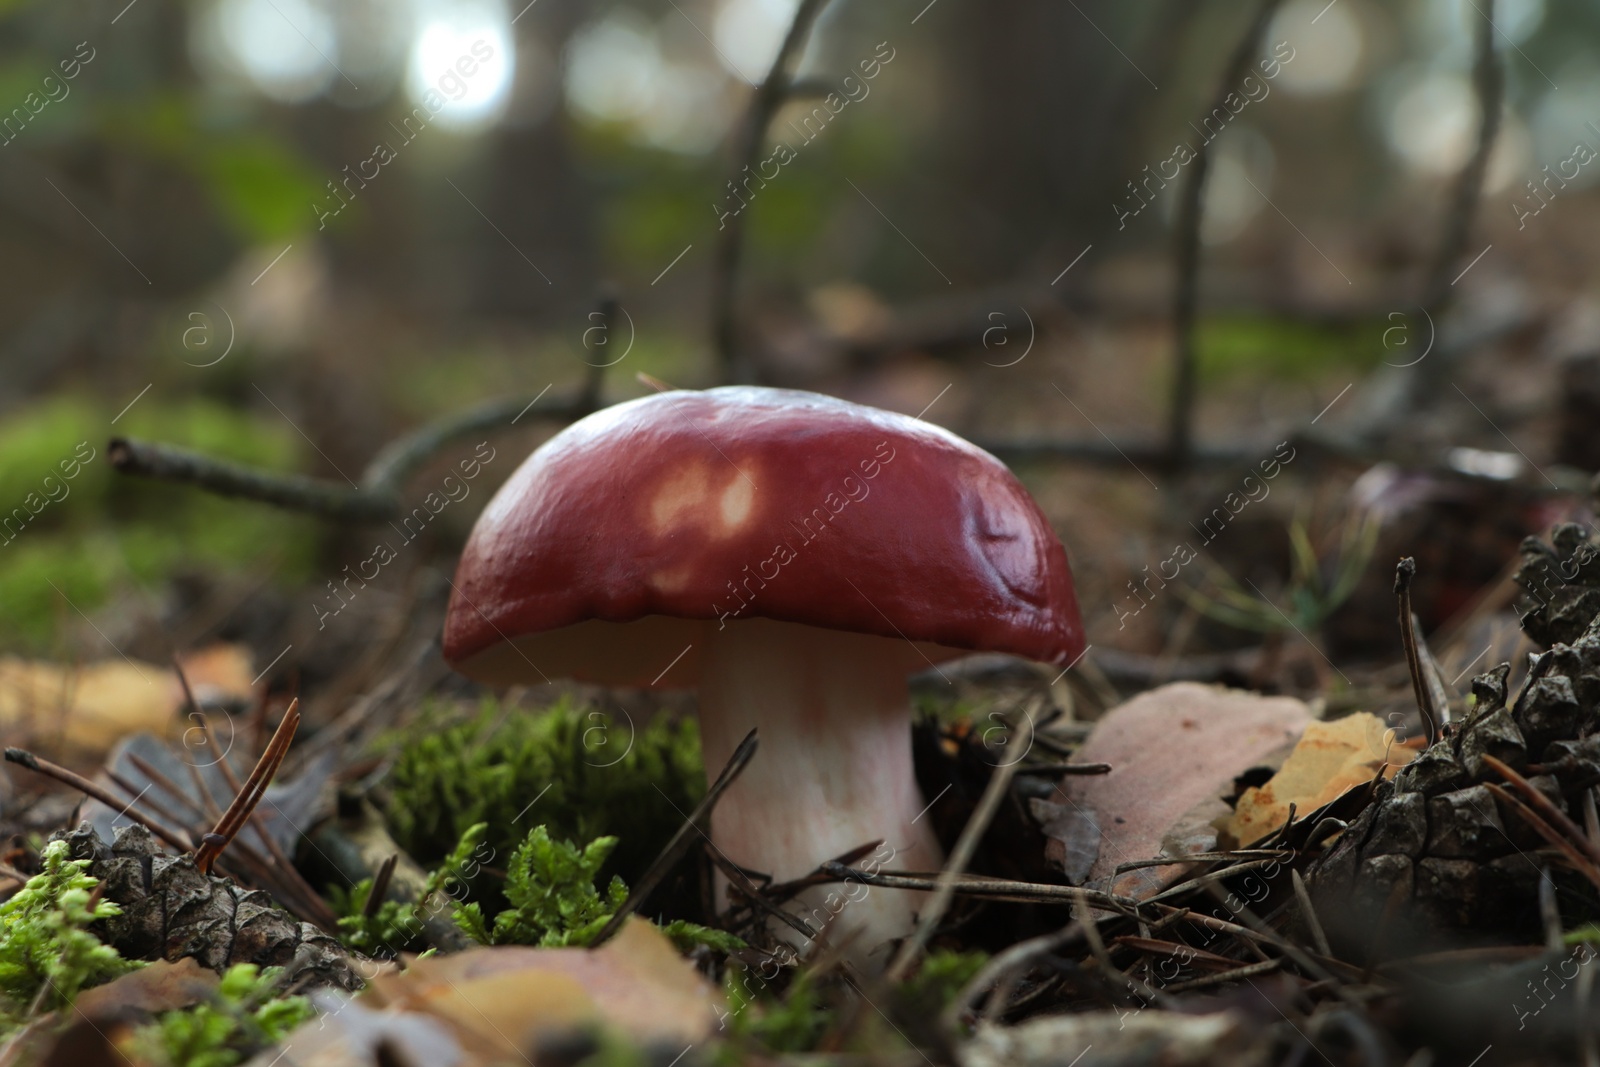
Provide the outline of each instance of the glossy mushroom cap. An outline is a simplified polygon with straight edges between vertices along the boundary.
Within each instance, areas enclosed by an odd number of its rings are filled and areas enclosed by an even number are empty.
[[[462,554],[444,632],[444,657],[461,672],[492,684],[541,681],[544,674],[615,685],[694,685],[700,674],[700,635],[740,619],[761,618],[914,641],[932,661],[969,651],[1005,652],[1064,667],[1084,649],[1082,625],[1064,549],[1038,508],[1012,473],[993,456],[930,423],[812,393],[752,387],[660,393],[611,407],[566,428],[529,456],[484,510]],[[690,643],[694,646],[661,678],[660,671]]]

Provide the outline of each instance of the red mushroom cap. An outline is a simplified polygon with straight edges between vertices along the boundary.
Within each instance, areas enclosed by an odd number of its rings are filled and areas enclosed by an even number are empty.
[[[684,647],[686,619],[700,632],[732,620],[758,617],[926,643],[947,657],[961,650],[1005,652],[1064,666],[1084,650],[1082,625],[1065,551],[1030,495],[1002,462],[954,434],[920,420],[812,393],[752,387],[659,393],[603,410],[563,430],[530,455],[486,507],[462,552],[444,631],[443,656],[462,673],[495,683],[538,681],[546,663],[564,676],[612,684],[644,684]],[[692,684],[699,670],[692,656],[673,666],[671,684]]]

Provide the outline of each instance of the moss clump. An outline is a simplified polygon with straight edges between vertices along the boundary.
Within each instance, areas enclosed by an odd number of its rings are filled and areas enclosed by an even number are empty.
[[[462,906],[462,900],[487,859],[484,844],[487,826],[483,822],[470,827],[443,863],[428,874],[423,895],[416,902],[383,901],[370,915],[365,914],[373,883],[365,878],[348,893],[332,890],[342,939],[353,949],[381,957],[425,950],[424,922],[446,911],[465,934],[482,944],[513,944],[548,947],[589,945],[629,895],[625,882],[613,875],[603,894],[596,885],[601,868],[617,844],[616,838],[602,837],[582,847],[552,838],[546,827],[537,825],[512,854],[506,868],[502,908],[487,911],[481,901]],[[683,952],[702,945],[726,953],[746,946],[735,935],[676,919],[661,930]]]
[[[163,1013],[152,1023],[139,1029],[133,1040],[141,1061],[156,1067],[233,1067],[258,1050],[277,1043],[316,1013],[305,996],[279,997],[280,968],[259,971],[254,964],[236,964],[224,973],[214,1000],[188,1009]]]
[[[703,795],[705,787],[695,723],[661,717],[641,726],[562,701],[543,713],[505,712],[490,700],[474,720],[440,730],[426,719],[403,737],[391,779],[387,816],[394,839],[421,863],[432,864],[444,858],[473,824],[487,823],[488,855],[510,857],[535,823],[544,825],[552,838],[588,842],[608,836],[619,840],[599,874],[636,881]],[[473,882],[474,899],[483,899],[487,910],[497,911],[504,901],[481,877]]]
[[[811,976],[802,974],[780,995],[770,987],[764,975],[754,970],[730,967],[724,978],[724,988],[729,1010],[720,1018],[719,1033],[729,1039],[721,1046],[717,1062],[728,1067],[757,1057],[750,1054],[757,1049],[774,1054],[812,1052],[835,1020],[835,1009],[825,1002],[822,990]]]
[[[33,1013],[68,1006],[82,989],[109,980],[142,965],[122,958],[114,948],[103,944],[88,928],[95,921],[116,916],[122,911],[114,902],[92,898],[97,881],[84,872],[90,861],[70,859],[66,840],[52,841],[42,852],[43,870],[0,907],[0,1034]]]
[[[421,898],[410,903],[386,898],[368,915],[367,906],[373,885],[373,879],[363,879],[347,892],[336,886],[330,887],[341,938],[347,946],[366,954],[388,958],[403,952],[421,953],[428,947],[423,939],[424,925],[428,918],[446,908],[453,910],[482,865],[487,824],[479,823],[468,828],[456,846],[439,866],[428,873]]]
[[[904,984],[902,994],[914,1013],[921,1015],[932,1015],[943,1011],[966,984],[971,981],[988,961],[988,955],[982,951],[960,952],[945,950],[935,950],[926,956],[916,974]]]
[[[480,943],[533,945],[547,947],[589,944],[627,898],[628,889],[621,879],[613,875],[603,896],[594,884],[601,868],[617,844],[616,837],[600,837],[581,849],[570,843],[552,839],[544,825],[536,827],[510,858],[504,892],[510,906],[499,912],[491,927],[478,903],[467,904],[456,916],[459,926]]]

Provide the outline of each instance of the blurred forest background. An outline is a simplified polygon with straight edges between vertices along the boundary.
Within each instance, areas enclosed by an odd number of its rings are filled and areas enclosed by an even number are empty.
[[[245,640],[274,680],[331,678],[441,604],[454,552],[488,494],[554,426],[539,407],[580,393],[602,363],[605,402],[645,394],[639,373],[689,388],[736,378],[822,391],[928,418],[991,448],[1016,467],[1067,543],[1101,673],[1173,672],[1208,655],[1300,655],[1304,688],[1319,689],[1356,656],[1397,657],[1390,570],[1401,551],[1419,556],[1418,610],[1438,629],[1503,588],[1520,537],[1582,512],[1600,402],[1600,197],[1600,7],[1577,0],[1291,0],[1278,4],[1013,0],[827,2],[792,64],[793,84],[753,155],[768,180],[734,186],[742,126],[796,11],[796,0],[132,0],[7,1],[0,11],[0,514],[51,496],[0,535],[0,652],[71,661],[126,656],[158,662],[206,638]],[[367,529],[114,473],[106,441],[128,436],[344,484],[397,435],[491,399],[543,397],[512,431],[495,433],[484,477],[336,620],[317,625],[330,583],[372,551]],[[1185,274],[1183,194],[1196,166],[1176,159],[1229,89],[1239,93],[1213,134],[1192,270]],[[1183,542],[1200,551],[1171,584],[1149,579]],[[1224,506],[1227,528],[1207,544],[1200,524]],[[742,255],[730,270],[727,227],[743,226]],[[1197,287],[1192,325],[1180,307],[1185,276]],[[440,475],[421,471],[406,492],[420,499]],[[442,452],[439,473],[478,442]],[[1192,348],[1193,389],[1176,370]],[[1293,453],[1271,480],[1260,464]]]

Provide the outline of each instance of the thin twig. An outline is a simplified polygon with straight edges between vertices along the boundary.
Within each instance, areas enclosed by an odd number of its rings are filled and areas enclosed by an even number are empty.
[[[933,896],[921,911],[916,929],[900,946],[884,977],[891,982],[901,981],[943,917],[952,899],[955,883],[963,873],[1007,793],[1021,757],[995,769],[977,806],[968,820],[951,854],[942,868]],[[1025,710],[1022,717],[1024,726],[1019,727],[1018,747],[1024,754],[1030,749],[1034,728],[1032,716]]]
[[[1070,906],[1077,898],[1079,888],[1049,883],[1034,883],[982,876],[970,875],[951,879],[951,893],[978,899],[1017,903],[1044,903]],[[941,874],[907,874],[876,872],[826,862],[821,868],[836,881],[858,881],[870,886],[927,891],[939,889]],[[1087,890],[1089,900],[1095,907],[1134,917],[1139,916],[1143,902],[1102,892]]]
[[[197,869],[207,873],[216,859],[237,834],[259,802],[292,742],[300,720],[298,702],[295,698],[291,703],[267,747],[258,761],[249,778],[195,855]]]
[[[1415,617],[1412,610],[1411,585],[1416,573],[1415,559],[1404,556],[1397,565],[1394,588],[1399,604],[1399,620],[1404,648],[1417,706],[1423,720],[1427,745],[1432,745],[1438,736],[1438,718],[1432,705],[1432,694],[1423,677],[1423,668],[1418,651]]]
[[[1211,987],[1237,981],[1278,970],[1285,962],[1281,957],[1266,960],[1227,971],[1212,974],[1165,986],[1163,991],[1169,995]]]
[[[157,816],[173,824],[182,826],[186,823],[183,817],[174,812],[153,795],[148,793],[148,788],[142,791],[120,774],[106,766],[102,772],[131,798],[127,803],[131,805],[142,801]]]
[[[1293,850],[1280,850],[1255,847],[1231,851],[1189,854],[1179,857],[1159,857],[1120,864],[1113,869],[1113,876],[1133,870],[1205,862],[1238,861],[1242,864],[1259,860],[1286,860],[1294,857]]]
[[[110,463],[119,473],[190,485],[218,495],[248,499],[333,520],[375,523],[400,517],[403,506],[400,494],[406,480],[449,444],[482,433],[512,430],[514,421],[535,419],[569,421],[592,413],[598,389],[590,385],[578,396],[531,407],[537,397],[521,397],[494,401],[424,426],[387,444],[370,463],[359,486],[323,479],[242,465],[183,448],[127,438],[112,438],[106,449]]]
[[[1165,460],[1176,470],[1187,466],[1191,458],[1194,410],[1197,387],[1197,349],[1195,338],[1203,199],[1210,168],[1209,143],[1203,139],[1194,154],[1178,204],[1176,262],[1176,283],[1173,296],[1173,326],[1175,337],[1173,379]],[[1225,99],[1235,91],[1258,52],[1271,17],[1283,0],[1263,0],[1226,66],[1211,109],[1202,116],[1201,125],[1217,108],[1226,110]]]
[[[1600,864],[1600,849],[1577,824],[1524,776],[1498,758],[1491,755],[1484,755],[1483,763],[1498,773],[1524,797],[1533,810],[1555,827],[1559,828],[1592,863]]]
[[[1112,960],[1098,929],[1098,920],[1088,903],[1083,889],[1077,888],[1074,902],[1074,916],[1083,930],[1092,955],[1104,974],[1117,981],[1114,988],[1128,990],[1144,998],[1147,1002],[1170,1006],[1170,1001],[1162,992],[1116,967]]]
[[[399,853],[392,853],[380,866],[372,881],[367,899],[363,908],[363,916],[369,920],[376,915],[386,895],[399,859]]]
[[[1289,957],[1304,971],[1317,979],[1330,983],[1342,997],[1346,995],[1330,971],[1297,945],[1276,933],[1247,906],[1240,906],[1236,909],[1227,903],[1227,898],[1219,881],[1215,877],[1205,884],[1205,888],[1249,928]]]
[[[753,907],[790,926],[809,941],[817,941],[820,933],[802,918],[780,908],[769,900],[761,890],[742,869],[718,849],[714,847],[707,851],[712,861],[728,878],[736,890],[748,900]]]
[[[956,1031],[962,1021],[962,1017],[981,994],[997,985],[1007,974],[1026,968],[1039,959],[1053,954],[1076,938],[1083,936],[1083,928],[1079,922],[1074,921],[1061,930],[1019,942],[996,954],[962,989],[951,1001],[944,1014],[943,1021],[947,1030]]]
[[[361,483],[375,492],[397,494],[408,478],[430,461],[443,448],[453,443],[489,431],[514,429],[513,422],[544,420],[569,421],[584,417],[596,410],[592,399],[598,395],[598,387],[586,386],[577,394],[568,398],[550,400],[529,409],[536,397],[518,397],[490,401],[462,413],[425,425],[385,446],[374,458],[363,473]]]
[[[1113,939],[1113,944],[1119,948],[1125,948],[1145,954],[1179,959],[1184,962],[1221,970],[1237,967],[1239,961],[1181,943],[1144,937],[1124,935]]]
[[[144,826],[164,842],[181,853],[189,850],[190,844],[173,831],[133,807],[125,807],[113,794],[96,783],[25,750],[7,747],[3,753],[6,760],[68,785],[114,810],[122,810],[125,815]]]
[[[1326,933],[1315,911],[1303,878],[1298,870],[1291,868],[1290,872],[1296,897],[1313,941],[1320,955],[1328,957],[1333,955]]]
[[[789,93],[792,85],[791,62],[797,59],[811,27],[827,0],[801,0],[766,78],[755,91],[750,108],[740,128],[729,183],[730,188],[745,180],[745,172],[759,165],[759,155],[769,125]],[[749,378],[749,370],[740,359],[736,301],[737,280],[743,251],[743,208],[723,219],[713,267],[711,321],[723,384],[734,384]]]
[[[718,801],[744,770],[759,748],[758,730],[752,729],[740,743],[706,794],[639,880],[618,910],[590,943],[590,947],[598,947],[617,932],[628,915],[637,909],[689,849],[698,836],[702,836]],[[752,891],[752,904],[759,894]]]
[[[106,449],[111,465],[116,471],[162,481],[191,484],[217,495],[248,499],[333,520],[364,522],[384,521],[399,514],[399,498],[369,489],[353,488],[327,480],[249,467],[178,447],[123,438],[112,438]]]

